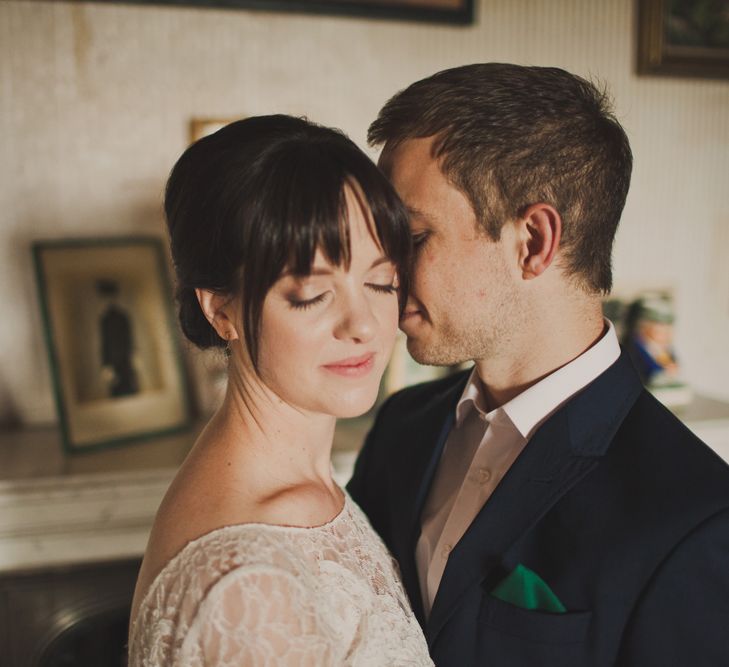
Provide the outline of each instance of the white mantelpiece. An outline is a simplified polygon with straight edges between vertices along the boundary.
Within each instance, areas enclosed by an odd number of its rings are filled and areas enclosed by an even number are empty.
[[[155,512],[174,474],[174,468],[155,471],[81,475],[76,476],[0,482],[0,572],[44,568],[52,566],[138,557],[143,553]]]
[[[0,437],[0,451],[4,451],[5,476],[17,478],[0,480],[0,572],[31,570],[74,564],[141,557],[158,506],[176,470],[194,438],[194,432],[119,450],[102,452],[71,459],[58,455],[57,435],[40,431],[37,436],[29,435]],[[694,432],[729,463],[729,404],[700,398],[679,415]],[[370,422],[363,419],[338,425],[332,459],[336,481],[343,486],[350,478],[356,455]],[[16,473],[6,467],[11,461]]]
[[[16,479],[0,480],[0,572],[34,570],[65,565],[142,557],[156,511],[179,465],[194,438],[194,429],[191,433],[169,437],[164,440],[67,459],[58,455],[57,434],[45,431],[0,437],[0,448],[5,447],[5,475],[12,475],[6,464],[11,460],[20,472]],[[335,479],[342,486],[348,481],[356,458],[356,449],[363,440],[369,420],[358,420],[338,426],[332,458]],[[151,469],[140,469],[146,460],[167,465]],[[65,475],[63,461],[72,463],[71,469],[84,471]],[[49,449],[44,456],[35,446],[39,443]],[[54,475],[48,475],[57,465],[61,466]],[[115,466],[120,472],[105,472]]]

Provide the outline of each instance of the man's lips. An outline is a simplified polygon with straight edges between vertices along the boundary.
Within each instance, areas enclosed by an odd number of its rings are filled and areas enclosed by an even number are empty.
[[[406,308],[402,315],[400,319],[400,324],[408,320],[418,316],[423,317],[423,310],[416,308]]]
[[[411,293],[410,297],[400,318],[400,324],[410,319],[417,317],[425,318],[425,309]]]
[[[356,377],[367,374],[374,365],[375,352],[371,352],[363,355],[343,359],[324,365],[327,370],[345,376]]]

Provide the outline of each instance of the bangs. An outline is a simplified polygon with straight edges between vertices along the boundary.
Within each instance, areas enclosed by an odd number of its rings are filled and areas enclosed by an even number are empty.
[[[286,174],[278,174],[276,180],[283,191],[269,190],[273,201],[278,203],[276,214],[280,236],[273,245],[287,253],[279,253],[271,268],[277,279],[285,272],[304,277],[310,274],[318,251],[322,252],[328,263],[348,270],[351,262],[351,233],[346,191],[350,187],[357,204],[361,207],[371,237],[402,275],[406,272],[409,261],[410,244],[407,216],[398,199],[392,197],[391,186],[373,164],[346,164],[332,153],[314,155],[316,147],[309,147],[296,159],[292,159],[285,167]]]
[[[335,266],[348,269],[351,262],[351,240],[345,191],[347,180],[341,166],[328,159],[316,159],[312,156],[302,156],[298,163],[288,165],[290,170],[288,195],[279,199],[283,204],[279,220],[283,221],[281,247],[288,250],[284,262],[278,266],[279,272],[287,271],[297,276],[306,276],[311,273],[317,252],[321,250],[328,262]]]

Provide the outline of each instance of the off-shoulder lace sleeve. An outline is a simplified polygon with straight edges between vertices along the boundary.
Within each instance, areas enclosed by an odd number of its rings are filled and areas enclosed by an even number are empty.
[[[212,586],[200,605],[181,648],[179,664],[188,667],[211,665],[226,667],[276,665],[282,667],[317,667],[343,663],[335,631],[325,617],[317,613],[313,593],[292,574],[276,567],[259,565],[239,568],[228,573]]]
[[[360,510],[348,498],[342,512],[329,523],[313,528],[245,524],[217,529],[190,542],[163,568],[143,598],[130,632],[129,667],[416,667],[432,666],[423,634],[412,613],[392,559]]]

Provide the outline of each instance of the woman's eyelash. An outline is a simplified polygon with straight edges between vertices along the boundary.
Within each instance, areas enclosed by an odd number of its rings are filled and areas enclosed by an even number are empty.
[[[397,288],[394,284],[384,285],[373,283],[368,283],[367,286],[371,289],[376,292],[390,294],[397,292]]]
[[[296,309],[305,310],[317,304],[322,302],[326,296],[326,293],[323,293],[311,299],[299,301],[293,299],[289,299],[290,304],[292,308]]]

